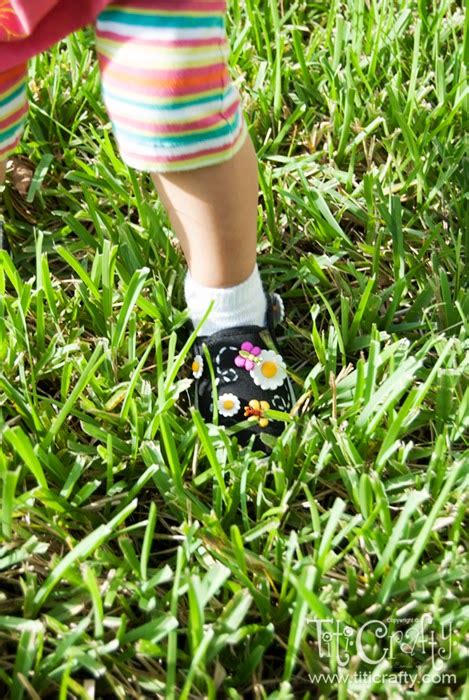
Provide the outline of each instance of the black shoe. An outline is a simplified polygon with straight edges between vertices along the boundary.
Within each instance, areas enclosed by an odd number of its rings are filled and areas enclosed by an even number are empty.
[[[194,345],[194,358],[192,364],[192,373],[195,379],[195,406],[207,422],[216,422],[218,413],[218,424],[232,427],[244,422],[244,427],[236,434],[241,444],[246,444],[254,433],[258,437],[253,441],[256,448],[266,449],[260,437],[263,432],[277,437],[283,430],[286,423],[265,413],[270,410],[289,413],[295,401],[294,391],[276,340],[274,326],[283,319],[283,302],[278,294],[267,295],[266,326],[253,325],[233,327],[207,336],[199,336]],[[216,402],[214,402],[214,390],[209,364],[213,367],[215,383]]]

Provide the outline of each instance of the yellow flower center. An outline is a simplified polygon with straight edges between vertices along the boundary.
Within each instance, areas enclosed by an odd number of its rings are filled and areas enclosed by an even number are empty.
[[[234,406],[234,401],[230,399],[228,399],[223,402],[223,406],[225,410],[231,410]]]
[[[192,364],[192,371],[196,373],[197,372],[199,371],[200,367],[200,365],[198,361],[194,360]]]
[[[275,376],[277,372],[277,364],[273,361],[267,360],[262,363],[261,370],[263,375],[267,378],[271,378]]]

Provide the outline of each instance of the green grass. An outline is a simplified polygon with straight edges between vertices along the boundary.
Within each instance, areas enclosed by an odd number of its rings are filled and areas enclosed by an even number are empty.
[[[466,675],[468,620],[467,558],[468,376],[467,205],[464,163],[468,100],[462,3],[447,0],[350,0],[343,2],[233,0],[229,18],[233,72],[243,92],[250,130],[259,154],[262,192],[259,219],[260,265],[267,287],[282,292],[289,316],[280,339],[300,396],[295,416],[267,459],[240,446],[217,426],[206,425],[189,409],[187,360],[191,342],[183,302],[184,263],[146,176],[131,172],[118,158],[101,100],[91,33],[82,31],[31,64],[31,115],[20,155],[13,160],[3,202],[11,254],[0,253],[0,469],[2,493],[0,560],[0,693],[2,698],[276,698],[396,698],[469,697]],[[25,195],[16,188],[20,165],[33,177]]]

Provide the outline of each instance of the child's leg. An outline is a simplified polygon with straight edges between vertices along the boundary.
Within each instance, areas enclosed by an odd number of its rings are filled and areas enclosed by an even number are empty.
[[[198,283],[211,287],[229,287],[239,284],[248,278],[255,266],[256,256],[258,186],[257,179],[257,158],[251,141],[248,137],[240,151],[231,159],[216,165],[194,171],[167,174],[161,173],[152,176],[158,192],[169,214],[172,225],[182,245],[192,276]]]
[[[186,296],[192,317],[195,322],[213,297],[216,305],[204,332],[212,332],[230,324],[264,323],[265,301],[255,261],[258,184],[256,156],[246,129],[238,94],[230,79],[227,62],[229,50],[224,25],[225,0],[123,0],[111,6],[100,15],[97,22],[97,45],[102,72],[104,97],[123,158],[130,165],[150,172],[181,242],[190,270],[186,283]]]
[[[5,177],[6,159],[15,149],[20,139],[27,110],[26,83],[27,69],[25,65],[21,65],[0,74],[0,185],[2,185]]]

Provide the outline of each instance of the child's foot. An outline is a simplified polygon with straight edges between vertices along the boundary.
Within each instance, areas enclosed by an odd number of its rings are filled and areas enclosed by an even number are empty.
[[[294,391],[276,341],[274,326],[283,319],[283,303],[278,294],[266,295],[267,305],[265,326],[253,325],[237,326],[198,338],[195,344],[192,371],[195,380],[195,405],[207,421],[213,422],[218,412],[218,425],[233,426],[245,421],[245,427],[236,434],[241,443],[246,444],[252,434],[268,433],[272,435],[280,435],[285,425],[283,421],[274,419],[265,412],[271,410],[289,413],[295,401]],[[255,441],[255,447],[263,447],[259,437]],[[210,362],[213,368],[215,388],[211,377]],[[204,347],[210,356],[208,361]]]

